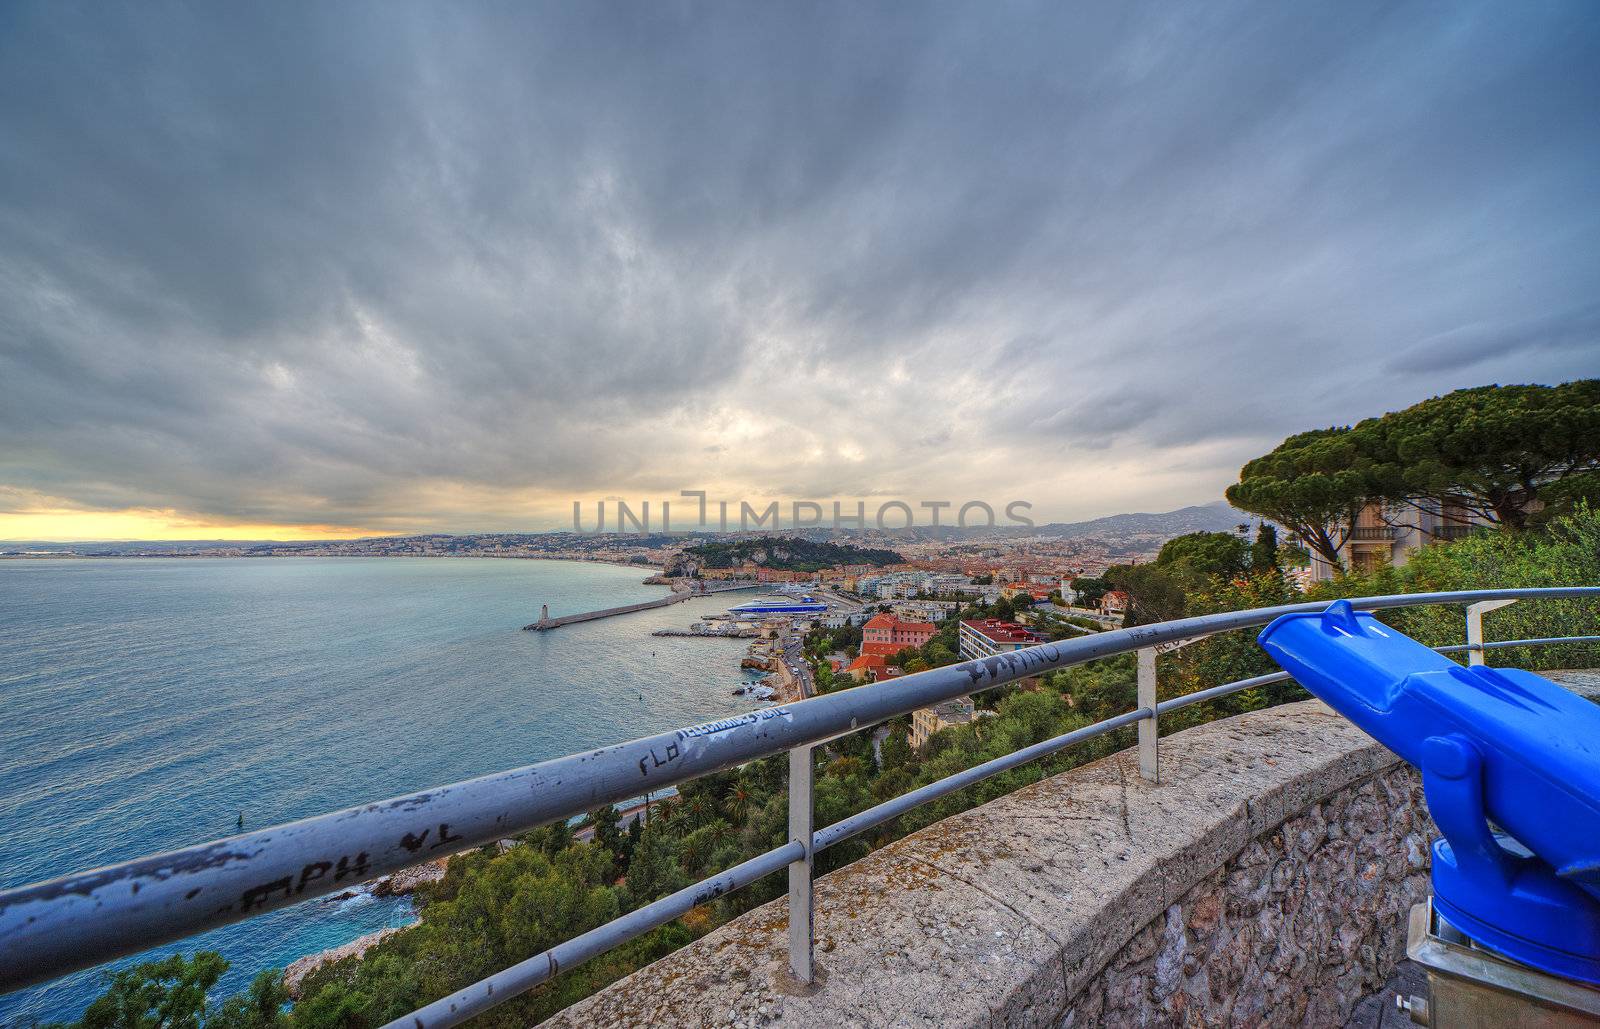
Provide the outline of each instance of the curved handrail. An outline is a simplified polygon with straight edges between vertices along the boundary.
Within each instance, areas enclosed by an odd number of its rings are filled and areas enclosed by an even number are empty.
[[[0,991],[18,988],[352,885],[449,853],[454,853],[749,761],[817,743],[949,700],[1033,675],[1152,647],[1264,624],[1283,614],[1319,610],[1325,605],[1311,602],[1186,618],[1071,639],[920,672],[884,682],[641,739],[23,887],[0,892]],[[630,938],[695,906],[797,860],[793,842],[627,915],[418,1011],[408,1026],[451,1024],[547,979],[554,971]],[[1085,739],[1180,707],[1288,677],[1277,672],[1142,708],[978,766],[821,830],[813,836],[813,850],[832,845],[933,798]],[[1600,596],[1600,587],[1556,587],[1391,595],[1352,600],[1362,611],[1501,600],[1568,599]],[[509,974],[541,961],[548,971],[536,978]],[[1484,649],[1555,641],[1540,640],[1487,644]],[[603,929],[616,940],[591,951]]]

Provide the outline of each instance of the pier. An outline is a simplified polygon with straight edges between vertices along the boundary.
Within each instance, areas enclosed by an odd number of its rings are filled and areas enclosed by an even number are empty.
[[[548,605],[541,605],[541,615],[538,620],[523,627],[526,631],[544,631],[561,626],[670,606],[693,598],[769,585],[762,583],[736,583],[690,591],[674,591],[666,596],[643,602],[592,611],[554,617],[549,616]]]

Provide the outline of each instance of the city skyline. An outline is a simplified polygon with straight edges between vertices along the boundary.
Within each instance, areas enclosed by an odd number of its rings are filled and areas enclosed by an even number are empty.
[[[570,528],[572,502],[674,498],[684,489],[758,500],[1026,500],[1039,524],[1216,502],[1243,464],[1293,432],[1368,418],[1465,385],[1572,380],[1598,372],[1600,181],[1600,15],[1590,3],[1346,4],[1315,10],[1234,1],[1187,10],[1158,5],[772,9],[606,5],[504,9],[355,4],[253,9],[15,3],[0,14],[0,366],[0,539],[296,539]]]

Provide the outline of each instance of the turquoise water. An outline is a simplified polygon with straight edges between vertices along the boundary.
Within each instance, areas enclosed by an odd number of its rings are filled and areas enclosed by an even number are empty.
[[[740,681],[741,641],[651,637],[654,628],[683,626],[742,597],[704,599],[537,634],[519,631],[548,602],[552,615],[624,604],[664,595],[664,587],[642,585],[646,571],[591,563],[486,559],[283,559],[0,560],[0,886],[8,887],[233,834],[239,812],[256,828],[742,711],[752,705],[729,694]],[[239,990],[258,972],[412,918],[408,900],[364,895],[315,900],[150,953],[218,949],[234,964],[221,988]],[[104,983],[92,970],[0,998],[0,1024],[75,1018]]]

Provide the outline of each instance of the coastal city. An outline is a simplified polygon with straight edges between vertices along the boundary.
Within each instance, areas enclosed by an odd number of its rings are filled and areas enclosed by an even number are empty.
[[[1242,539],[1256,528],[1248,517],[1221,504],[1158,515],[1126,515],[1103,520],[1092,533],[1059,526],[1054,533],[923,539],[884,533],[821,542],[774,533],[721,535],[711,540],[614,536],[584,550],[585,558],[656,569],[644,582],[669,586],[672,593],[656,600],[589,612],[542,612],[526,629],[543,631],[723,593],[733,594],[725,611],[704,615],[683,627],[655,629],[655,636],[750,639],[739,666],[761,676],[732,691],[760,705],[790,703],[852,685],[890,680],[915,671],[1121,627],[1131,598],[1103,577],[1109,570],[1157,560],[1164,545],[1183,530],[1194,536],[1225,528]],[[913,713],[909,743],[919,750],[938,732],[993,714],[964,697]],[[511,556],[571,556],[571,538],[530,543],[522,538],[475,538],[475,544]],[[407,545],[459,547],[447,538],[416,541]],[[1304,577],[1304,568],[1286,571]]]
[[[0,1029],[972,1029],[1600,1025],[1600,118],[1600,0],[990,4],[96,3],[8,0],[0,26],[0,762]]]

